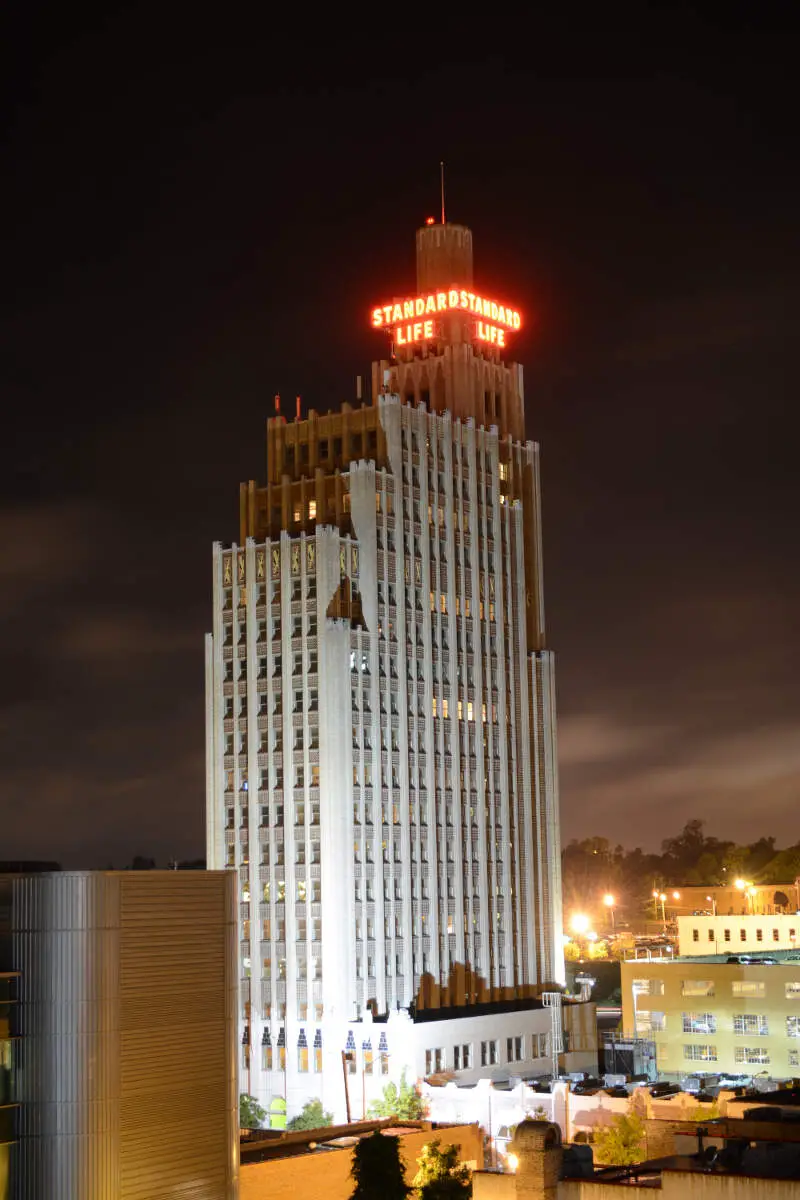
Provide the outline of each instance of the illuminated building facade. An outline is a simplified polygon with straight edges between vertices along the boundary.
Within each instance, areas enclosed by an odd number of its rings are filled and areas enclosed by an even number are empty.
[[[386,359],[373,363],[371,403],[287,422],[279,413],[267,423],[267,485],[241,485],[239,543],[213,550],[213,633],[207,637],[207,865],[237,869],[240,893],[242,1087],[267,1100],[322,1094],[327,1107],[341,1108],[319,1078],[330,1068],[341,1092],[341,1050],[350,1050],[375,1088],[424,1058],[424,1023],[409,1021],[402,1009],[468,1011],[478,1005],[532,1001],[545,984],[563,979],[553,657],[546,647],[543,609],[538,446],[525,440],[522,369],[501,359],[523,317],[506,303],[472,292],[472,233],[459,225],[428,225],[417,233],[417,295],[374,308],[369,316],[377,336],[391,337]],[[519,1031],[508,1038],[518,1069],[548,1070],[550,1013],[528,1003]],[[437,1070],[502,1070],[506,1052],[485,1062],[465,1031],[452,1051],[437,1046]]]

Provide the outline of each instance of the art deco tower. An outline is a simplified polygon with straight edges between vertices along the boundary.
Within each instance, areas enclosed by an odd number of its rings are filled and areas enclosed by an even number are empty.
[[[301,1075],[323,1069],[323,1049],[339,1055],[366,1009],[377,1015],[401,1008],[457,1008],[532,997],[548,982],[563,979],[553,657],[545,642],[538,446],[525,440],[522,368],[502,361],[520,314],[472,291],[472,235],[460,225],[429,225],[417,232],[417,296],[375,308],[371,323],[392,339],[385,360],[373,364],[371,402],[288,422],[278,414],[267,425],[267,485],[241,485],[239,544],[213,548],[214,625],[207,641],[207,852],[209,868],[232,867],[239,873],[243,1043],[251,1077],[241,1087],[265,1097],[275,1093],[269,1078],[282,1064],[300,1089]],[[387,1050],[385,1034],[374,1046],[377,1076]]]

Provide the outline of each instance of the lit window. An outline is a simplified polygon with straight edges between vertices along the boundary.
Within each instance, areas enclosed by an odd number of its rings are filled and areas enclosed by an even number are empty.
[[[765,983],[762,981],[748,980],[741,980],[732,982],[732,995],[736,997],[763,997],[765,994]]]
[[[717,1061],[717,1049],[715,1045],[701,1044],[697,1045],[693,1044],[687,1044],[683,1046],[685,1060],[706,1062],[713,1061]]]
[[[785,982],[785,997],[788,999],[793,999],[797,1000],[800,999],[800,981]]]
[[[294,508],[293,513],[294,523],[300,523],[302,516],[302,510],[300,505],[295,505]]]
[[[714,981],[706,980],[686,979],[682,981],[682,995],[687,996],[715,996]]]
[[[792,1038],[800,1038],[800,1016],[786,1016],[786,1036]]]
[[[442,715],[444,718],[448,717],[448,698],[443,698],[442,703]]]
[[[738,1064],[767,1065],[770,1061],[769,1051],[765,1048],[757,1047],[741,1047],[737,1046],[734,1050],[734,1061]]]
[[[715,1014],[709,1013],[684,1012],[682,1015],[682,1027],[684,1033],[698,1033],[703,1034],[716,1033],[716,1019]]]
[[[316,519],[316,501],[317,500],[313,499],[309,501],[308,511],[309,519],[313,520]]]
[[[733,1019],[733,1032],[737,1035],[750,1035],[754,1034],[762,1036],[768,1036],[768,1024],[766,1016],[758,1014],[736,1014]]]

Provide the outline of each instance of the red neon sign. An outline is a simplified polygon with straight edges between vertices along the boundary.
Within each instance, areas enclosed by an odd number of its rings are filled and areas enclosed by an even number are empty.
[[[520,313],[509,306],[464,289],[454,287],[448,289],[399,300],[372,309],[371,323],[374,328],[384,328],[392,332],[397,346],[433,340],[437,336],[433,316],[453,311],[468,313],[478,318],[475,325],[475,338],[502,348],[506,346],[506,331],[516,331],[522,326]]]

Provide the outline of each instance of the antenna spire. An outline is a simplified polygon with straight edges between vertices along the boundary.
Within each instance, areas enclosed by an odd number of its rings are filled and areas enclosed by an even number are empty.
[[[444,172],[444,162],[440,160],[440,175],[441,197],[441,221],[443,225],[446,223],[445,216],[445,195]]]

